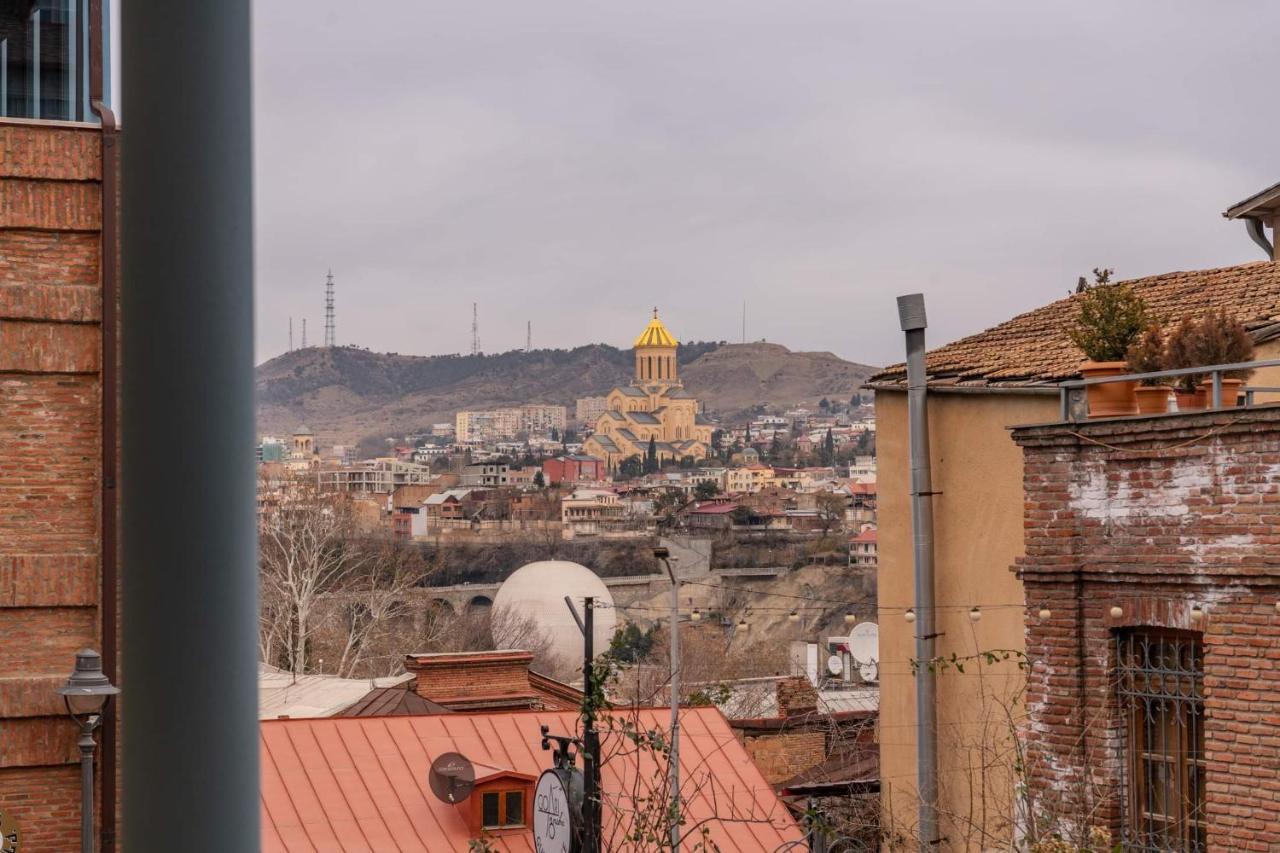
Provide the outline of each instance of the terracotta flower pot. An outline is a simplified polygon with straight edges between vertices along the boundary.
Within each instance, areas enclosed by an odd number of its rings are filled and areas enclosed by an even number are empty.
[[[1180,388],[1176,391],[1175,395],[1177,404],[1177,411],[1181,412],[1199,410],[1206,408],[1206,398],[1203,387],[1198,387],[1196,391],[1192,392],[1188,392]]]
[[[1125,381],[1086,386],[1089,418],[1124,416],[1137,414],[1138,410],[1135,393],[1137,381]],[[1085,361],[1081,366],[1080,371],[1083,378],[1087,379],[1110,376],[1118,376],[1131,372],[1126,362],[1122,361],[1106,362]]]
[[[1149,414],[1166,413],[1169,409],[1169,400],[1171,389],[1167,386],[1140,386],[1135,390],[1138,413],[1143,414]]]
[[[1232,408],[1237,406],[1241,390],[1244,385],[1244,380],[1223,378],[1221,382],[1222,387],[1221,408]],[[1203,399],[1202,407],[1206,408],[1210,405],[1212,398],[1212,379],[1200,383],[1197,394]]]

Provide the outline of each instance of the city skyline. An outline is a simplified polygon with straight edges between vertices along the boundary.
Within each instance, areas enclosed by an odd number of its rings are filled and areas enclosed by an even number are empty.
[[[1210,7],[1036,5],[809,4],[804,14],[760,3],[645,6],[644,12],[556,3],[496,8],[392,3],[377,17],[328,2],[259,4],[255,16],[259,362],[285,350],[288,316],[308,318],[312,339],[321,339],[324,274],[332,266],[337,282],[338,342],[406,353],[469,352],[471,302],[478,302],[484,350],[521,349],[531,320],[534,348],[600,341],[625,346],[637,312],[659,303],[693,339],[739,341],[742,301],[748,301],[747,335],[876,365],[901,360],[893,294],[925,292],[934,342],[948,341],[1064,294],[1095,266],[1113,267],[1118,279],[1261,259],[1239,224],[1221,220],[1223,209],[1273,180],[1257,150],[1256,106],[1271,96],[1267,75],[1241,75],[1242,63],[1262,58],[1278,9],[1234,17]]]

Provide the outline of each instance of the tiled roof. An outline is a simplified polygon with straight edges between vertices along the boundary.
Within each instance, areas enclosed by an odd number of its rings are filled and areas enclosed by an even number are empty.
[[[657,425],[662,422],[652,414],[648,412],[640,411],[626,412],[626,417],[635,423],[650,425]]]
[[[926,362],[930,385],[1013,387],[1053,383],[1077,377],[1083,355],[1067,337],[1066,329],[1076,316],[1077,294],[1015,317],[984,331],[929,351]],[[1150,312],[1158,319],[1173,322],[1188,314],[1221,307],[1244,323],[1258,342],[1280,336],[1280,264],[1263,261],[1230,267],[1165,274],[1126,282],[1144,299]],[[890,387],[905,385],[905,366],[898,363],[871,377],[871,384]]]
[[[579,724],[578,712],[533,712],[267,721],[260,724],[261,766],[262,849],[268,853],[312,853],[349,850],[395,850],[407,853],[468,850],[469,833],[463,805],[449,805],[433,797],[426,783],[432,759],[445,752],[458,751],[478,765],[506,768],[531,777],[550,767],[553,753],[541,749],[540,724],[557,734],[574,734]],[[681,788],[690,794],[685,813],[691,827],[707,819],[708,843],[727,851],[772,851],[799,847],[803,834],[715,708],[690,708],[681,711]],[[611,806],[627,796],[635,779],[661,777],[662,769],[650,754],[620,748],[622,734],[603,734],[604,754],[613,756],[603,767],[605,837],[613,837],[619,814]],[[655,707],[627,714],[612,724],[619,731],[625,719],[643,730],[666,728],[669,710]],[[531,831],[497,833],[488,840],[496,851],[533,851]],[[730,817],[753,812],[766,818],[760,821],[733,821]]]
[[[644,391],[636,387],[628,385],[620,386],[614,388],[625,396],[640,397],[648,396]]]
[[[673,386],[664,391],[663,395],[671,399],[694,399],[693,395],[681,387],[677,386]]]

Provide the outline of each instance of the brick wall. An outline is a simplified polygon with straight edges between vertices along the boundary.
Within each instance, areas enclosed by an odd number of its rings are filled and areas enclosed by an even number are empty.
[[[405,669],[415,675],[414,689],[422,697],[450,708],[463,709],[528,708],[533,706],[537,697],[530,683],[529,667],[533,657],[529,651],[500,650],[484,652],[443,653],[405,656]]]
[[[743,741],[746,751],[769,784],[776,785],[822,763],[826,758],[826,736],[822,730],[809,730],[748,737]]]
[[[101,649],[98,615],[100,559],[101,351],[100,227],[101,223],[101,138],[97,129],[0,122],[0,638],[0,808],[19,822],[24,850],[70,850],[79,848],[80,797],[75,730],[55,692],[73,666],[75,651],[85,646]]]
[[[1125,734],[1116,696],[1116,636],[1129,629],[1164,628],[1198,633],[1204,645],[1204,734],[1208,770],[1206,792],[1209,850],[1272,850],[1280,831],[1280,623],[1280,407],[1017,429],[1013,437],[1024,449],[1026,555],[1017,565],[1026,590],[1029,722],[1025,729],[1031,792],[1075,826],[1099,825],[1120,831]]]

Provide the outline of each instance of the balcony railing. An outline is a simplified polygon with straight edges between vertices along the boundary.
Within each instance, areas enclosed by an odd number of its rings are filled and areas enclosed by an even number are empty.
[[[1122,382],[1140,382],[1153,379],[1172,380],[1188,376],[1203,377],[1197,382],[1210,381],[1210,391],[1205,408],[1196,411],[1223,409],[1223,379],[1225,374],[1268,367],[1280,367],[1280,358],[1237,363],[1201,366],[1142,373],[1136,373],[1066,381],[1058,384],[1060,399],[1060,419],[1064,422],[1080,421],[1072,407],[1072,392],[1098,385]],[[1245,406],[1253,406],[1255,402],[1254,395],[1260,393],[1280,393],[1280,387],[1260,386],[1246,386],[1242,389],[1245,399]],[[1171,415],[1178,412],[1164,412]]]

